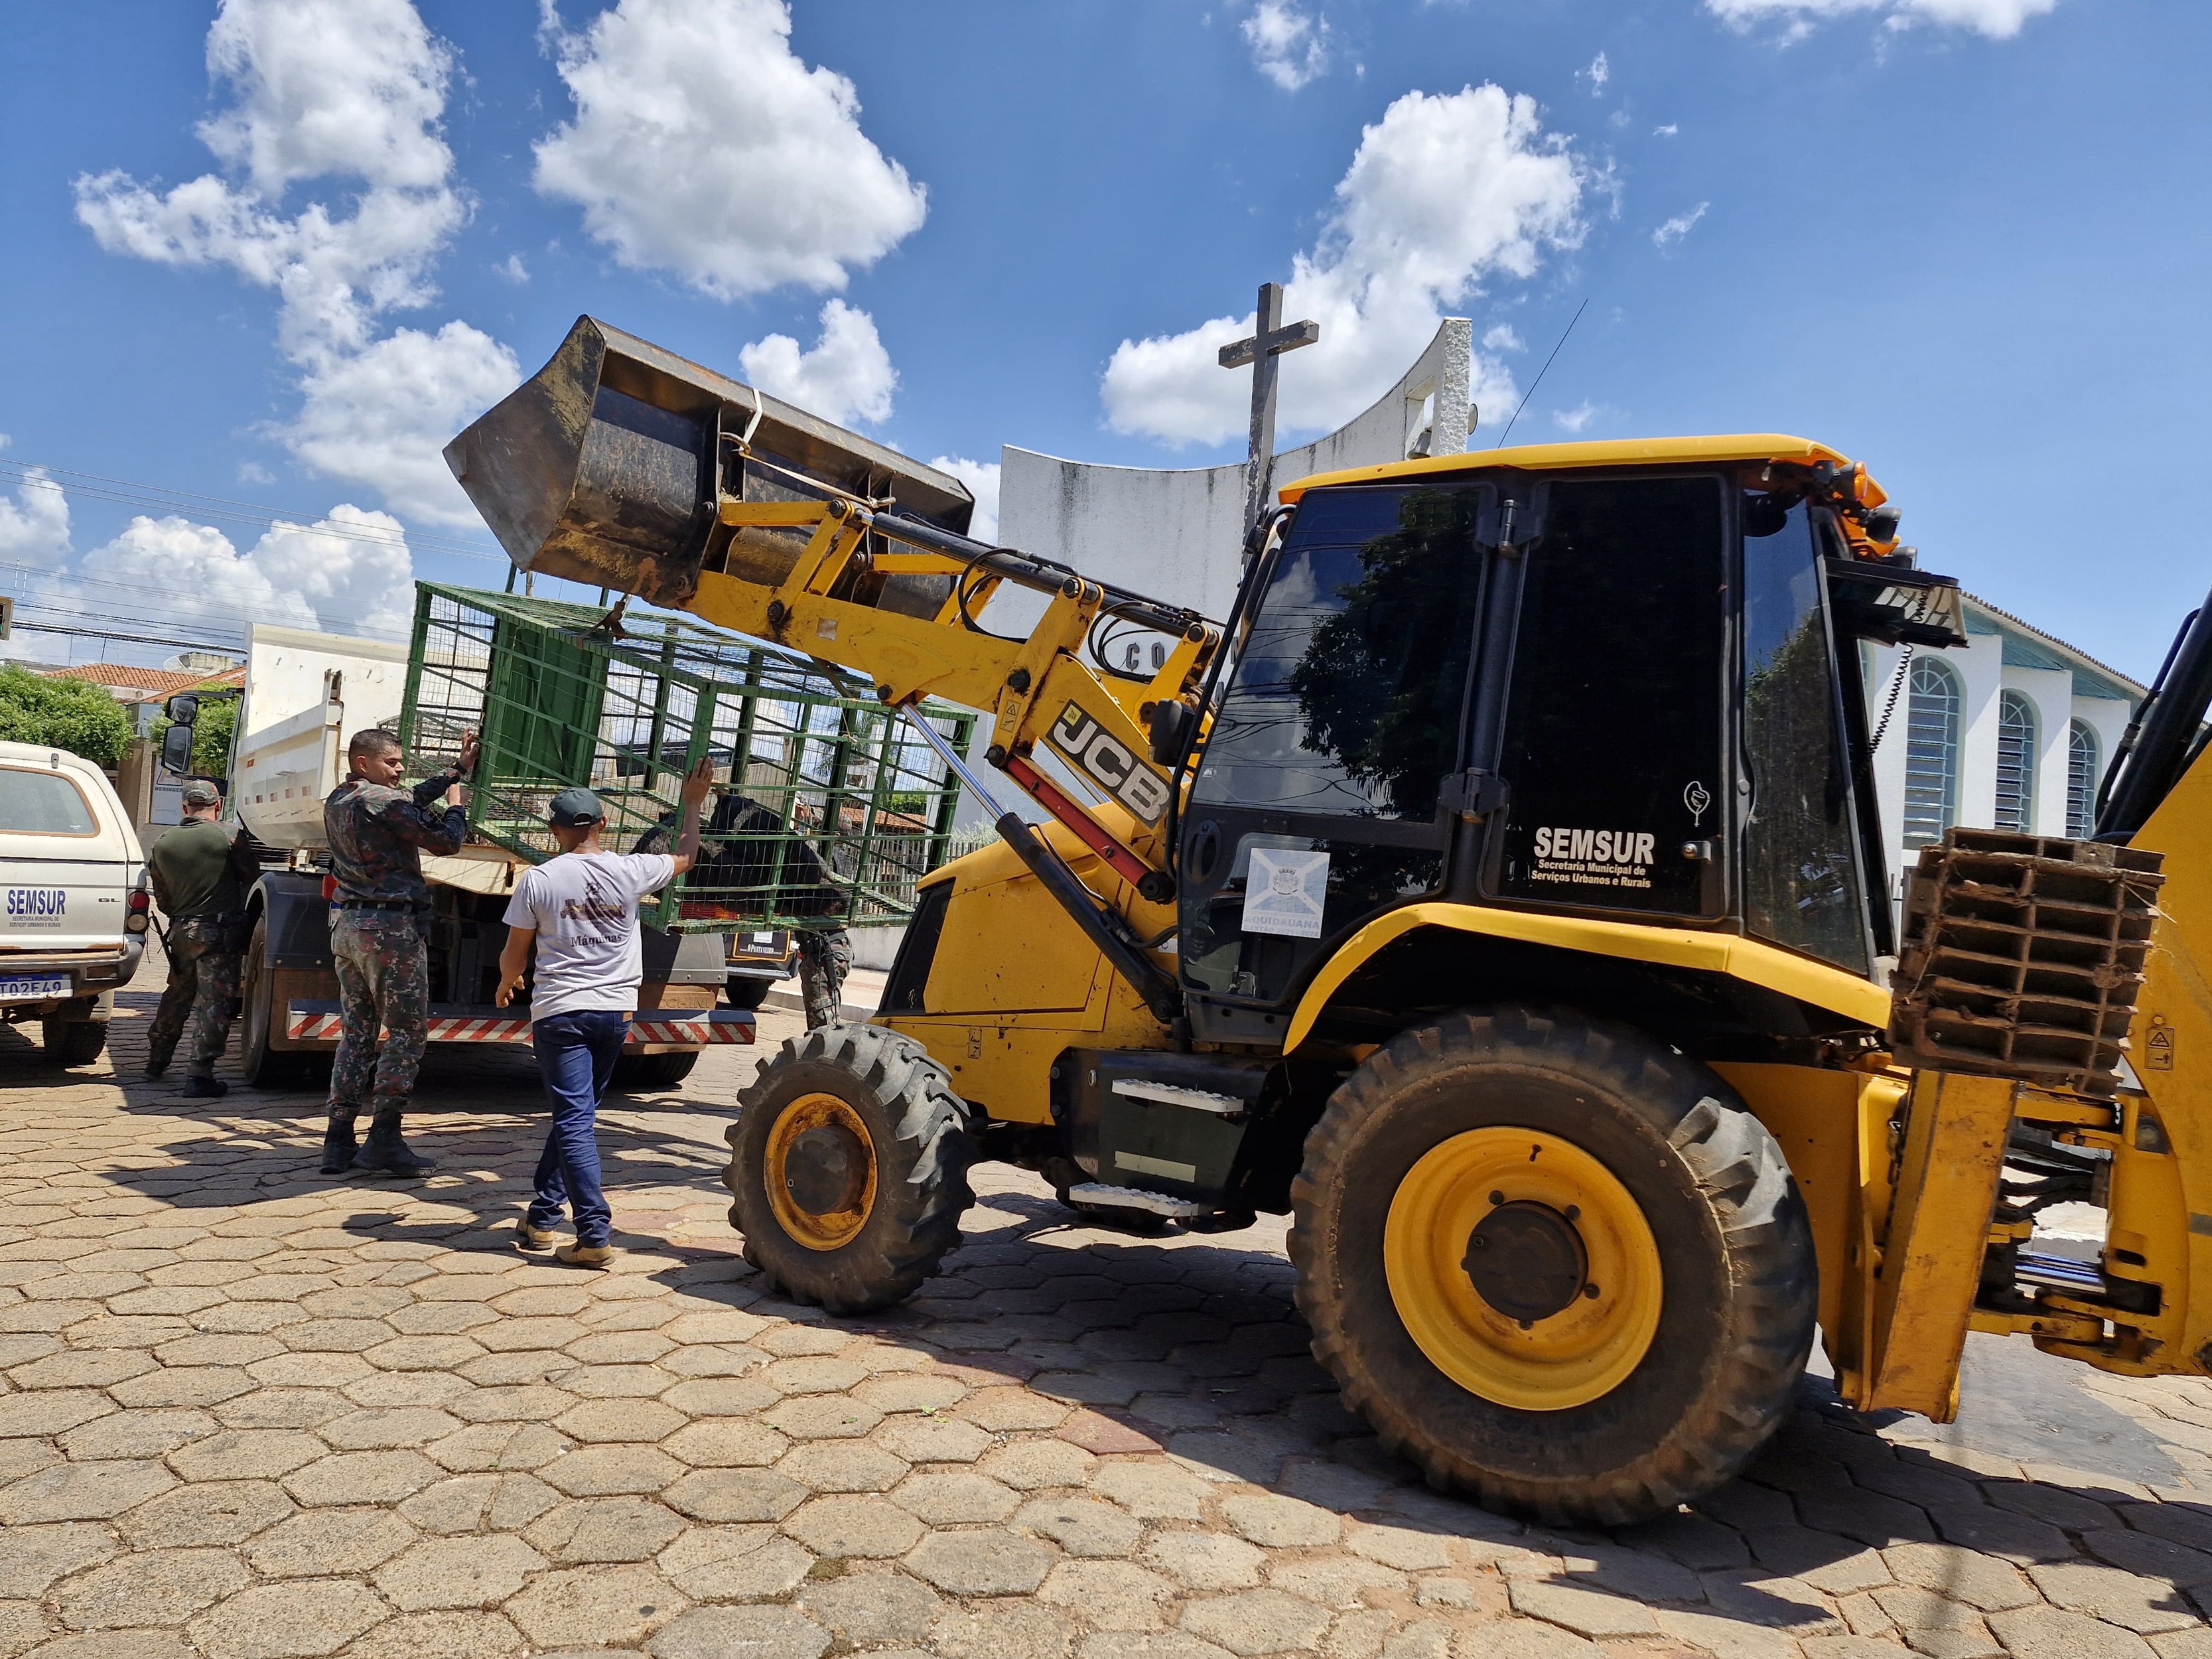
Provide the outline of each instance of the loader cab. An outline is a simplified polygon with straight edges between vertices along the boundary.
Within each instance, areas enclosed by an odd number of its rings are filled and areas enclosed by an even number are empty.
[[[1923,574],[1870,539],[1858,476],[1834,462],[1739,456],[1631,466],[1530,465],[1598,446],[1502,453],[1500,464],[1449,471],[1433,462],[1301,489],[1289,529],[1255,564],[1244,628],[1181,822],[1181,965],[1195,1036],[1224,1042],[1279,1042],[1290,1006],[1362,927],[1407,905],[1430,903],[1748,934],[1863,979],[1894,950],[1871,779],[1859,638],[1957,643],[1955,583]],[[1433,962],[1387,994],[1419,1002],[1438,971]],[[1491,988],[1436,983],[1432,1000],[1449,1005]]]

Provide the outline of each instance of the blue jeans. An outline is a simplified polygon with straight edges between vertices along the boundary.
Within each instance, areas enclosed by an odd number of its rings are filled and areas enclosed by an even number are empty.
[[[616,1011],[575,1011],[535,1022],[532,1030],[535,1053],[553,1115],[552,1125],[535,1175],[536,1195],[528,1211],[531,1225],[550,1230],[561,1218],[564,1205],[572,1212],[579,1243],[602,1246],[610,1239],[611,1212],[602,1190],[600,1162],[595,1138],[596,1111],[628,1034],[629,1015]]]

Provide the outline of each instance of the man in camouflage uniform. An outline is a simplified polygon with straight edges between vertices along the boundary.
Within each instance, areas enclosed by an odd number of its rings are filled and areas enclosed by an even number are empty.
[[[410,788],[398,787],[405,767],[401,745],[391,732],[373,727],[355,734],[348,745],[349,775],[325,803],[325,826],[332,875],[331,939],[341,1000],[341,1038],[333,1065],[322,1172],[414,1176],[432,1166],[407,1146],[401,1135],[402,1120],[427,1041],[428,965],[426,930],[432,901],[419,864],[422,851],[445,856],[457,852],[465,840],[467,793],[459,783],[472,769],[478,749],[475,732],[465,734],[459,763]],[[354,1122],[364,1104],[373,1110],[367,1144],[356,1145]],[[451,789],[455,799],[441,814],[430,810]],[[387,1034],[379,1050],[379,1025]]]
[[[851,969],[850,935],[841,925],[826,927],[801,927],[795,938],[799,971],[807,1025],[811,1030],[842,1020],[842,988]]]
[[[147,856],[154,894],[170,925],[165,938],[170,975],[149,1032],[145,1073],[150,1079],[164,1074],[189,1021],[192,1036],[183,1094],[189,1098],[220,1098],[228,1086],[214,1076],[215,1063],[225,1048],[238,995],[240,956],[234,935],[252,863],[236,839],[218,826],[222,796],[210,782],[197,779],[185,784],[181,797],[185,821],[156,841]]]

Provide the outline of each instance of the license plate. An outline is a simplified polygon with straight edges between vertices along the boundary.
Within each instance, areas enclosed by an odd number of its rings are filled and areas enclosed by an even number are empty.
[[[70,981],[66,975],[0,976],[0,1002],[48,1000],[68,997],[70,991]]]

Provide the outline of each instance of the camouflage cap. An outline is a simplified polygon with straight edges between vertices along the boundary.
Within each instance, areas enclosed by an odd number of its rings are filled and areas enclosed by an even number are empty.
[[[186,807],[200,809],[220,805],[222,802],[221,792],[213,782],[205,780],[195,779],[186,782],[181,789],[181,802]]]

